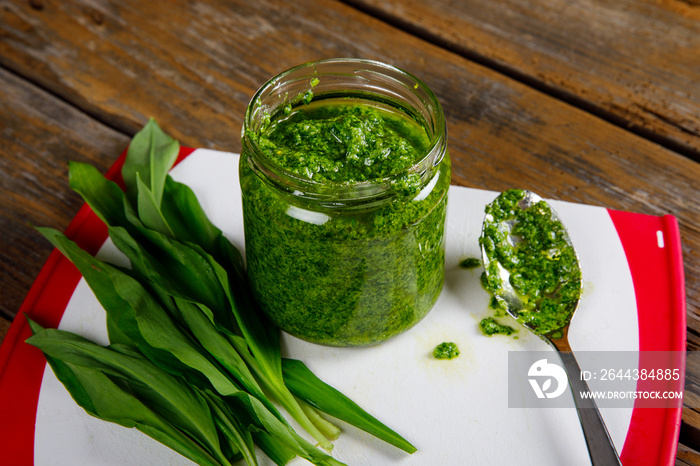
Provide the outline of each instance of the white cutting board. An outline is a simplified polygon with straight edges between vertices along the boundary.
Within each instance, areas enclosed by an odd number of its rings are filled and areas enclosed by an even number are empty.
[[[343,432],[335,444],[333,456],[350,465],[546,465],[589,465],[590,462],[575,408],[549,409],[508,409],[508,351],[551,351],[545,343],[521,329],[517,339],[503,336],[486,337],[479,331],[478,322],[493,312],[488,309],[488,296],[479,283],[480,269],[465,270],[458,267],[460,259],[479,256],[478,241],[485,204],[493,200],[498,193],[452,186],[449,195],[446,234],[446,282],[440,298],[426,318],[412,329],[378,346],[363,348],[332,348],[314,345],[283,335],[283,354],[303,360],[312,371],[413,443],[419,450],[412,456],[340,422]],[[622,246],[605,208],[552,201],[579,252],[584,279],[584,294],[569,334],[573,351],[634,351],[639,350],[637,312],[633,284]],[[47,365],[36,414],[35,465],[185,465],[191,462],[141,433],[92,418],[76,405]],[[192,187],[211,220],[243,251],[244,243],[237,155],[198,149],[173,169],[172,177]],[[85,282],[81,280],[69,303],[59,326],[107,345],[104,312]],[[616,448],[621,451],[629,427],[632,406],[601,410]],[[462,353],[454,360],[436,360],[430,355],[435,346],[444,341],[454,341]],[[97,257],[126,263],[108,239]],[[297,458],[292,464],[308,464]]]

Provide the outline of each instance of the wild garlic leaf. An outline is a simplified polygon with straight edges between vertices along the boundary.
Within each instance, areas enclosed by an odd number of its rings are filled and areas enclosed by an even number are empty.
[[[65,363],[57,359],[47,356],[47,361],[58,378],[66,388],[79,406],[83,407],[87,413],[97,418],[120,425],[127,428],[135,428],[182,455],[201,465],[218,465],[222,464],[198,443],[168,422],[130,393],[126,391],[103,372],[96,369]],[[89,404],[78,396],[76,392],[83,392],[89,394]]]
[[[149,119],[146,125],[135,135],[130,144],[122,171],[122,175],[127,189],[127,195],[132,205],[136,206],[138,189],[137,184],[139,175],[153,195],[156,206],[160,207],[166,176],[174,164],[179,153],[179,143],[161,130],[159,126],[154,119]]]
[[[279,418],[284,419],[277,409],[266,397],[244,361],[235,349],[229,342],[216,328],[211,320],[212,314],[204,305],[191,303],[175,297],[174,301],[181,314],[183,320],[194,336],[202,345],[237,382],[248,392],[263,402],[269,410]]]
[[[120,379],[119,385],[103,371],[97,368],[69,363],[45,353],[46,358],[54,373],[78,404],[91,416],[129,428],[135,428],[200,465],[217,465],[221,464],[200,444],[167,421],[136,397],[131,389],[127,390],[129,383],[127,379]],[[33,334],[37,334],[45,330],[28,318]],[[66,332],[57,334],[57,336],[66,335],[69,340],[71,335]]]
[[[137,346],[135,342],[124,332],[116,321],[114,316],[107,314],[106,318],[107,332],[110,343],[115,344],[122,344],[132,346]]]
[[[170,237],[174,237],[174,233],[160,211],[160,205],[154,194],[150,189],[143,181],[140,173],[136,174],[138,192],[137,197],[137,207],[138,217],[145,227],[154,230]]]
[[[161,208],[164,217],[173,230],[176,238],[183,242],[188,242],[198,244],[207,251],[211,253],[214,249],[217,237],[221,232],[209,219],[200,204],[196,196],[190,187],[184,184],[174,181],[169,175],[166,180]]]
[[[229,305],[213,303],[214,309],[219,309],[219,319],[215,318],[220,327],[231,329],[230,325],[220,320],[230,317],[225,313],[232,309],[239,328],[245,337],[246,347],[242,351],[251,351],[256,361],[247,361],[256,367],[261,380],[291,415],[325,448],[330,449],[332,445],[308,418],[297,402],[285,386],[282,379],[278,330],[270,331],[270,327],[265,327],[251,301],[235,300],[229,289],[229,276],[216,260],[196,245],[187,246],[154,231],[143,231],[144,235],[159,245],[158,261],[154,261],[150,255],[140,250],[140,245],[127,237],[125,229],[110,229],[115,244],[130,258],[135,269],[149,278],[163,288],[166,293],[183,300],[210,304],[217,291],[223,289]],[[204,372],[220,393],[222,389],[221,381],[212,377],[211,372]],[[239,312],[236,302],[244,302],[248,309]],[[217,276],[219,286],[210,282],[211,275]],[[181,279],[179,273],[186,277],[193,273],[193,278]],[[266,399],[266,404],[271,407]]]
[[[202,394],[209,404],[215,422],[223,434],[222,439],[229,442],[231,447],[240,452],[249,466],[258,464],[254,449],[255,449],[252,433],[241,424],[231,411],[226,403],[216,395],[204,390]]]
[[[268,433],[262,430],[255,430],[251,433],[256,444],[265,454],[269,458],[278,466],[284,466],[297,456],[293,451],[277,441]]]
[[[227,338],[246,361],[251,369],[259,379],[265,388],[306,431],[315,439],[316,439],[321,447],[328,451],[332,450],[333,446],[330,442],[308,416],[298,400],[294,397],[287,387],[282,379],[278,379],[275,373],[264,367],[260,364],[260,359],[253,356],[249,349],[250,347],[245,339],[236,335],[230,335],[226,334]]]
[[[143,340],[138,329],[132,305],[118,293],[110,276],[110,266],[105,266],[99,261],[76,245],[62,233],[54,229],[41,227],[36,229],[67,258],[77,267],[95,294],[100,303],[114,323],[131,341],[140,346]]]
[[[132,304],[133,313],[138,329],[136,330],[149,347],[165,351],[186,367],[178,367],[177,363],[171,360],[167,367],[174,369],[179,373],[185,374],[191,369],[200,373],[223,395],[231,395],[239,391],[239,387],[209,359],[198,341],[187,334],[175,323],[162,306],[139,281],[105,263],[100,263],[95,259],[89,261],[98,264],[99,268],[111,278],[115,291],[127,301]],[[126,230],[117,228],[121,233]],[[89,286],[91,281],[86,276]],[[100,290],[95,290],[96,296]]]
[[[239,275],[245,275],[245,268],[241,253],[223,234],[221,230],[210,221],[191,188],[168,177],[166,183],[161,210],[164,216],[175,232],[177,237],[181,242],[197,244],[206,252],[215,258],[228,273],[235,272]]]
[[[222,464],[228,464],[228,460],[221,454],[218,435],[208,405],[201,395],[178,377],[173,376],[164,371],[137,352],[126,347],[113,345],[108,347],[103,347],[73,333],[54,329],[45,329],[27,339],[27,343],[37,347],[50,357],[67,363],[100,371],[111,378],[115,377],[123,379],[136,397],[153,408],[165,419],[198,441]],[[97,408],[93,399],[93,410]]]
[[[173,345],[180,350],[185,351],[188,340],[167,316],[160,305],[138,281],[125,272],[95,258],[80,248],[61,233],[53,229],[37,228],[55,246],[78,268],[98,300],[115,326],[150,359],[160,366],[175,374],[185,376],[193,380],[200,380],[203,374],[200,370],[205,364],[195,369],[183,363],[181,358],[188,358],[179,352],[173,353],[167,345]]]
[[[92,396],[89,390],[82,383],[71,368],[67,364],[60,360],[45,355],[48,362],[57,378],[61,381],[76,403],[80,406],[89,414],[93,416],[98,417],[96,408],[92,400]],[[29,325],[33,335],[43,331],[45,329],[26,315],[26,319]]]
[[[294,431],[288,424],[281,422],[278,418],[268,411],[260,401],[244,392],[239,392],[233,398],[235,403],[239,408],[244,410],[250,417],[252,424],[248,429],[252,429],[256,428],[263,429],[287,448],[294,452],[299,456],[317,465],[339,466],[343,464],[314,446]]]
[[[69,184],[71,188],[82,196],[83,198],[102,221],[109,225],[126,225],[128,222],[126,218],[123,206],[123,200],[124,194],[120,187],[114,182],[107,179],[93,166],[88,164],[76,162],[69,162]]]
[[[271,323],[267,322],[252,299],[245,275],[240,274],[234,270],[230,274],[211,256],[203,251],[199,253],[208,261],[219,279],[222,286],[227,293],[235,319],[242,334],[243,338],[229,338],[238,351],[265,386],[285,409],[324,449],[330,450],[334,447],[311,421],[285,385],[282,376],[281,356],[279,338],[279,331]]]
[[[124,228],[109,228],[110,236],[117,248],[124,253],[131,262],[133,269],[146,279],[156,284],[169,294],[189,301],[201,303],[213,311],[219,321],[230,329],[233,317],[230,311],[230,302],[227,291],[223,286],[216,270],[212,267],[209,259],[202,256],[201,250],[195,245],[187,245],[152,230],[140,229],[141,234],[149,241],[136,241]]]
[[[320,410],[334,417],[357,427],[409,453],[414,453],[417,449],[405,439],[372,416],[351,400],[341,393],[319,379],[300,361],[292,359],[283,359],[283,369],[285,383],[294,394]]]

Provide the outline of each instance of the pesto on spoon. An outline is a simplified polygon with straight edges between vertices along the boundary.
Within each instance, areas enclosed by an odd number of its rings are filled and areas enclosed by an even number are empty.
[[[532,192],[514,189],[503,192],[490,204],[486,206],[480,243],[485,276],[483,282],[486,288],[494,297],[498,305],[524,326],[551,345],[559,354],[567,374],[593,465],[619,465],[620,461],[594,400],[582,397],[582,393],[591,391],[581,376],[581,370],[571,350],[568,340],[568,330],[581,296],[581,271],[578,258],[567,231],[557,215],[545,201]]]

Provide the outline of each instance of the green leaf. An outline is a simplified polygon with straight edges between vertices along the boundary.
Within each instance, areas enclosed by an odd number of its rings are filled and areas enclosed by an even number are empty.
[[[140,354],[126,347],[118,346],[103,347],[72,333],[54,329],[46,329],[35,334],[26,341],[44,352],[48,357],[60,360],[65,363],[101,372],[112,379],[116,377],[128,384],[129,388],[140,401],[155,410],[166,420],[185,432],[200,443],[222,464],[228,464],[228,460],[221,454],[218,436],[208,405],[201,395],[192,389],[180,378],[175,377],[162,370]],[[92,404],[90,408],[96,414],[102,409],[107,411],[113,422],[126,422],[126,418],[119,418],[118,409],[108,404],[109,399],[91,396]],[[81,395],[89,394],[89,388],[83,383],[84,379],[80,382],[84,389]],[[85,375],[94,379],[96,373],[92,372]]]
[[[321,451],[312,445],[302,437],[297,434],[288,424],[281,422],[278,418],[268,411],[266,407],[256,398],[246,393],[241,391],[233,397],[238,407],[244,410],[250,417],[252,425],[247,428],[251,429],[258,428],[266,431],[286,448],[294,452],[299,456],[315,464],[320,465],[339,466],[343,464],[327,454]]]
[[[176,238],[183,242],[188,242],[198,244],[208,252],[213,253],[217,237],[221,232],[208,218],[191,188],[181,183],[175,181],[168,175],[165,184],[164,194],[161,205],[161,210],[168,223],[172,226]]]
[[[221,266],[208,254],[194,245],[190,248],[155,232],[143,232],[158,243],[161,250],[157,261],[128,235],[124,229],[114,228],[109,231],[117,247],[130,258],[135,269],[175,298],[187,326],[218,361],[224,365],[238,381],[266,405],[281,420],[285,420],[260,391],[249,372],[238,358],[241,351],[248,353],[249,343],[238,347],[238,353],[231,351],[231,346],[221,335],[212,321],[206,321],[186,303],[190,301],[200,303],[199,309],[212,313],[201,302],[211,298],[217,289],[228,286],[228,276]],[[273,339],[256,316],[248,313],[257,311],[252,307],[247,310],[248,314],[239,313],[230,294],[226,292],[240,328],[241,323],[246,326],[240,330],[249,336],[246,341],[254,341],[253,346],[258,350],[255,361],[248,359],[248,364],[254,366],[265,385],[300,424],[308,431],[328,450],[333,447],[309,419],[283,383],[281,369],[278,337],[274,329]],[[183,361],[183,356],[175,352],[176,347],[169,350],[179,359],[204,373],[220,393],[226,395],[217,374],[202,369],[201,365],[193,366],[191,360]],[[153,337],[144,336],[150,345],[160,348],[166,348],[165,343]],[[212,273],[219,279],[218,283],[206,285]],[[188,277],[193,272],[197,272],[195,277],[183,279],[177,275],[179,270]],[[202,264],[202,258],[209,267]],[[141,332],[146,330],[140,325]],[[198,288],[192,292],[192,286]],[[261,364],[261,354],[264,359]]]
[[[88,164],[76,162],[69,162],[69,184],[72,189],[79,193],[101,220],[109,225],[127,225],[128,223],[125,214],[123,204],[124,193],[117,184],[107,179],[93,166]]]
[[[153,195],[156,206],[160,207],[166,177],[176,160],[179,153],[179,143],[161,130],[154,119],[149,119],[148,123],[132,139],[122,171],[122,175],[127,189],[127,195],[132,205],[137,206],[138,179],[139,175]]]
[[[164,216],[173,229],[178,240],[184,243],[192,243],[197,245],[217,260],[228,273],[235,272],[240,275],[246,274],[241,252],[227,240],[219,228],[210,221],[201,206],[193,191],[186,185],[177,182],[168,177],[166,181],[166,185],[161,210]]]
[[[238,382],[245,390],[265,404],[266,408],[275,414],[279,419],[284,421],[284,417],[280,414],[276,408],[264,394],[244,361],[236,350],[222,334],[216,328],[212,321],[213,315],[203,304],[195,304],[176,298],[175,302],[183,319],[194,336],[200,341],[203,346]]]
[[[316,377],[301,361],[285,358],[282,362],[284,370],[284,380],[291,391],[296,395],[311,405],[328,414],[363,430],[409,453],[414,453],[417,449],[401,436],[372,416],[351,400],[341,393]]]
[[[279,330],[264,317],[252,298],[244,271],[236,266],[235,258],[237,251],[219,232],[216,239],[215,248],[220,251],[224,251],[224,255],[230,259],[229,263],[234,265],[228,271],[213,257],[202,248],[198,249],[197,245],[191,245],[209,264],[226,295],[238,328],[244,339],[230,338],[238,352],[255,372],[265,386],[300,425],[308,432],[327,450],[332,450],[332,445],[311,421],[284,384],[282,373]],[[214,322],[220,331],[230,333],[230,327],[225,320],[227,316],[219,314]],[[201,303],[205,297],[192,299]],[[169,241],[166,237],[163,241]],[[188,285],[184,282],[183,287]]]
[[[55,374],[77,403],[91,416],[129,428],[135,428],[200,465],[217,465],[221,464],[201,445],[168,422],[133,395],[133,390],[126,391],[121,385],[129,384],[123,379],[119,385],[101,370],[95,368],[72,364],[45,354],[46,359]],[[28,318],[32,331],[36,334],[45,330]]]
[[[323,448],[329,451],[334,447],[308,416],[297,400],[288,389],[281,377],[278,379],[276,373],[264,368],[260,363],[260,358],[255,358],[249,350],[249,345],[245,339],[235,335],[226,335],[229,340],[245,360],[254,373],[258,376],[265,387],[287,411],[310,435],[316,439]]]
[[[108,336],[110,343],[115,344],[121,344],[129,346],[138,346],[120,327],[112,316],[108,312],[106,322],[107,320],[107,328]]]
[[[198,443],[158,415],[135,397],[123,389],[101,371],[94,369],[65,363],[47,356],[47,360],[60,381],[64,384],[76,402],[94,417],[129,428],[135,428],[198,464],[217,465],[221,464],[211,454]],[[75,394],[79,389],[89,393],[92,410],[78,399]],[[69,371],[76,384],[70,384],[68,373]]]
[[[45,355],[48,362],[56,376],[64,385],[78,405],[82,407],[89,414],[98,417],[96,408],[93,403],[89,388],[84,386],[71,368],[65,363],[61,361]],[[45,329],[29,318],[25,316],[30,326],[33,335],[43,331]]]
[[[266,320],[252,298],[246,277],[235,270],[229,274],[215,259],[205,252],[201,250],[202,257],[206,258],[219,279],[222,286],[227,292],[233,313],[243,338],[238,338],[234,335],[228,335],[229,339],[242,357],[276,399],[299,424],[325,449],[330,451],[333,446],[308,417],[284,383],[282,374],[281,357],[279,338],[279,330]]]
[[[223,395],[232,395],[240,389],[206,357],[196,343],[175,324],[162,307],[137,280],[113,267],[96,259],[78,247],[61,233],[43,229],[39,231],[48,233],[48,238],[76,265],[107,312],[114,320],[114,324],[148,356],[154,355],[159,365],[179,375],[191,375],[191,369],[200,373]]]
[[[138,191],[137,198],[137,205],[138,217],[145,227],[154,230],[170,237],[174,237],[174,233],[161,213],[159,204],[154,194],[142,180],[140,172],[136,177],[137,179],[137,187]]]
[[[80,248],[63,234],[54,229],[48,228],[37,228],[37,230],[68,258],[79,270],[96,296],[98,300],[107,313],[108,322],[110,329],[118,329],[122,337],[120,341],[128,340],[138,346],[140,350],[161,367],[178,367],[179,363],[170,353],[151,347],[144,339],[139,330],[134,307],[139,305],[140,290],[141,286],[137,282],[115,268],[98,260]],[[115,280],[120,282],[118,290]]]
[[[231,328],[232,318],[227,290],[222,287],[221,281],[208,258],[203,257],[199,248],[186,245],[153,230],[142,229],[143,236],[148,238],[149,242],[138,242],[124,228],[109,228],[110,236],[117,248],[128,257],[134,270],[147,280],[155,284],[169,294],[182,299],[203,304],[214,312],[219,323]]]
[[[206,399],[214,416],[215,421],[224,435],[225,439],[231,442],[231,446],[239,450],[248,465],[257,465],[257,459],[254,452],[254,444],[252,435],[250,431],[242,427],[227,405],[217,396],[207,392],[203,392]]]
[[[252,435],[256,445],[278,466],[283,466],[297,456],[293,451],[275,440],[276,439],[266,432],[261,430],[253,430]]]

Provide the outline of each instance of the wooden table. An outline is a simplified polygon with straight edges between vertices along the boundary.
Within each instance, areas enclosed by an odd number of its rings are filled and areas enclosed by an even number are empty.
[[[326,57],[360,57],[388,62],[417,74],[438,94],[447,117],[454,184],[493,190],[524,187],[547,197],[655,215],[676,215],[681,229],[687,289],[688,351],[700,349],[700,195],[700,5],[694,0],[468,0],[464,2],[404,0],[257,2],[212,0],[159,2],[94,0],[7,0],[0,3],[0,199],[2,203],[0,247],[0,341],[51,249],[31,225],[66,227],[82,202],[68,187],[66,163],[70,160],[86,161],[105,171],[150,116],[184,145],[239,152],[242,115],[254,91],[268,78],[293,65]],[[686,398],[677,464],[700,463],[700,411],[691,408],[700,396],[700,366],[687,366]]]

